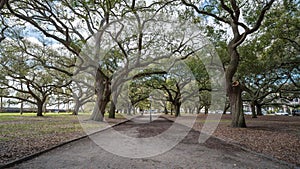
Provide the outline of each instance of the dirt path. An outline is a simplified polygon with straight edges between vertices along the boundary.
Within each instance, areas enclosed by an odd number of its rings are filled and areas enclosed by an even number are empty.
[[[126,123],[104,131],[86,138],[63,146],[11,168],[47,168],[51,169],[56,168],[140,168],[289,168],[293,167],[281,163],[241,149],[237,147],[233,146],[215,138],[211,138],[202,144],[198,144],[199,131],[191,130],[185,138],[168,151],[158,155],[151,157],[140,158],[124,157],[113,154],[102,148],[99,144],[106,144],[105,146],[115,147],[116,151],[121,150],[126,146],[117,143],[127,143],[129,149],[125,149],[124,154],[147,152],[163,149],[163,144],[152,144],[150,150],[138,148],[147,142],[140,142],[140,139],[146,139],[157,135],[171,128],[173,123],[162,118],[157,119],[151,123],[144,123],[148,118],[140,118],[135,121],[130,121]],[[168,143],[168,139],[173,139],[177,137],[176,133],[163,138],[165,143]],[[175,123],[178,132],[186,131],[186,127]],[[122,140],[114,135],[115,131],[127,138]],[[131,149],[132,147],[132,152],[127,152]]]

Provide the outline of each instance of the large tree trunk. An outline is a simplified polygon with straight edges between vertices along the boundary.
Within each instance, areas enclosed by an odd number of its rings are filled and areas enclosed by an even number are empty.
[[[239,62],[240,57],[235,44],[240,38],[236,34],[235,37],[228,45],[228,50],[230,57],[230,63],[227,68],[225,73],[226,79],[226,90],[227,94],[229,97],[229,101],[231,109],[232,117],[232,121],[231,126],[234,127],[246,127],[246,125],[243,110],[242,100],[241,96],[242,92],[241,84],[239,82],[237,77],[234,81],[234,76],[237,70]],[[238,29],[239,28],[235,27],[234,32],[237,33]]]
[[[198,111],[195,113],[200,114],[201,110],[203,107],[199,105],[198,104],[197,109],[196,111]]]
[[[80,104],[79,99],[75,99],[75,104],[74,109],[72,115],[78,115],[79,110],[80,106]]]
[[[130,104],[128,104],[127,109],[128,110],[127,114],[130,115],[131,115],[132,109],[132,105]],[[150,110],[151,112],[151,109]]]
[[[168,112],[166,105],[164,107],[164,114],[166,114],[167,116]]]
[[[188,113],[188,108],[184,107],[183,106],[184,113]]]
[[[1,112],[5,111],[3,109],[3,97],[0,97],[0,100],[1,104],[0,102],[1,108]]]
[[[104,117],[106,106],[110,100],[111,92],[111,83],[108,77],[106,76],[105,75],[99,67],[97,70],[95,80],[96,78],[95,89],[95,90],[97,97],[96,105],[95,106],[92,114],[90,118],[91,120],[98,121],[103,121],[104,119]]]
[[[114,101],[111,101],[109,114],[109,118],[115,118],[116,106]]]
[[[227,110],[230,108],[230,104],[226,104],[225,102],[224,111],[223,109],[223,114],[226,114]]]
[[[253,101],[251,101],[250,106],[251,106],[252,118],[257,118],[257,116],[255,108],[255,102]]]
[[[104,120],[104,116],[107,103],[108,105],[109,100],[107,99],[100,99],[102,98],[98,96],[97,99],[97,101],[92,114],[90,118],[91,120],[98,121],[102,121]]]
[[[21,101],[20,110],[20,115],[24,114],[23,113],[23,105],[24,107],[23,101]]]
[[[234,127],[246,127],[245,119],[244,117],[241,93],[242,93],[241,86],[242,85],[238,84],[232,87],[232,91],[229,96],[230,100],[231,109],[232,115],[232,121],[231,126]]]
[[[117,100],[119,93],[117,91],[119,90],[115,89],[113,90],[114,92],[112,94],[112,98],[111,100],[109,114],[109,118],[113,118],[113,119],[115,118],[116,108],[117,103],[118,99]]]
[[[43,113],[42,115],[43,111],[43,102],[38,101],[37,104],[37,116],[43,116]]]
[[[263,115],[262,112],[262,108],[260,104],[256,102],[255,107],[256,105],[257,114],[258,116],[262,116]]]
[[[180,102],[176,102],[174,105],[175,109],[175,117],[181,116],[180,115],[180,111],[181,103]]]
[[[60,111],[60,98],[59,93],[57,97],[58,105],[58,114]]]
[[[47,105],[46,100],[43,104],[43,110],[44,114],[47,113]]]
[[[205,114],[208,114],[209,107],[206,105],[205,106]]]
[[[188,108],[188,113],[190,114],[194,114],[194,110],[196,109],[193,108]]]

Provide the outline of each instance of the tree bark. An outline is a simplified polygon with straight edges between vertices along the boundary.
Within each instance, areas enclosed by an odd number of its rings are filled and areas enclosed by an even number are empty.
[[[223,114],[226,114],[227,110],[230,108],[230,104],[225,104],[223,112]]]
[[[168,112],[166,105],[164,107],[164,114],[166,114],[167,116]]]
[[[257,116],[255,108],[255,102],[253,101],[251,101],[250,106],[251,106],[252,118],[257,118]]]
[[[102,98],[98,96],[97,99],[97,101],[92,114],[90,118],[91,120],[98,121],[104,121],[104,117],[106,105],[108,104],[109,100],[107,99],[100,99]]]
[[[20,115],[24,114],[23,113],[23,101],[21,101],[20,110]]]
[[[180,102],[176,102],[174,105],[175,109],[175,117],[181,116],[180,115],[180,111],[181,103]]]
[[[200,114],[202,108],[203,107],[199,105],[199,107],[198,105],[196,109],[198,110],[196,110],[197,112],[195,113]]]
[[[109,118],[113,118],[114,119],[115,118],[116,106],[114,101],[111,101],[109,114]]]
[[[0,10],[4,8],[4,6],[7,2],[7,0],[1,0],[0,3]]]
[[[263,115],[262,112],[262,108],[260,104],[256,102],[255,106],[256,105],[257,114],[258,116],[262,116]]]
[[[95,90],[97,97],[96,104],[94,108],[93,112],[90,118],[91,120],[98,121],[103,121],[104,119],[104,117],[106,106],[110,100],[111,92],[111,83],[108,77],[102,72],[101,68],[98,68],[96,72],[96,78],[95,76],[96,81],[95,86]]]
[[[5,111],[3,109],[3,97],[1,95],[0,100],[1,104],[0,102],[1,108],[1,112]]]
[[[128,115],[131,115],[132,107],[131,103],[130,105],[129,103],[127,107],[128,113],[127,111]],[[150,109],[150,111],[151,111],[151,110]]]
[[[80,106],[80,104],[79,100],[76,100],[75,103],[74,109],[72,115],[78,115],[79,110]]]
[[[231,58],[230,63],[225,73],[226,79],[226,90],[227,94],[229,97],[229,101],[231,109],[232,117],[232,121],[231,126],[234,127],[238,127],[245,128],[246,126],[243,110],[243,104],[241,96],[242,92],[242,87],[237,77],[234,81],[234,76],[237,70],[239,62],[240,56],[237,50],[235,43],[241,38],[239,35],[235,35],[235,38],[228,44],[227,48]],[[238,34],[238,28],[234,29],[235,34]]]
[[[43,102],[39,101],[37,103],[37,116],[43,116],[43,113],[42,115],[43,111]]]
[[[208,114],[209,107],[207,106],[205,106],[205,114]]]
[[[184,112],[184,113],[188,113],[188,109],[187,108],[183,108]]]
[[[231,109],[232,115],[232,121],[231,126],[234,127],[238,127],[245,128],[246,126],[243,110],[242,103],[242,99],[241,95],[242,91],[241,86],[239,83],[238,85],[234,85],[232,88],[232,90],[229,96],[230,100]]]

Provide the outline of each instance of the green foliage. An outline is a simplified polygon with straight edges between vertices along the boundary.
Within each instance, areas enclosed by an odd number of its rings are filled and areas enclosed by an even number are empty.
[[[5,97],[23,101],[33,104],[45,103],[49,95],[53,94],[56,88],[63,88],[70,82],[69,72],[73,63],[73,58],[69,56],[62,56],[63,52],[63,49],[59,52],[50,47],[29,41],[28,39],[6,39],[1,43],[2,49],[0,50],[1,60],[0,68],[2,71],[2,75],[6,78],[0,79],[1,86],[8,89],[10,91],[5,95],[1,95]]]
[[[133,80],[135,81],[132,81],[129,87],[130,89],[129,94],[129,98],[131,101],[131,103],[134,107],[137,103],[141,107],[139,108],[145,109],[143,105],[138,103],[143,102],[144,102],[148,99],[151,92],[151,88],[150,88],[143,83],[144,82],[137,80]]]
[[[299,31],[300,15],[299,11],[294,8],[300,5],[298,1],[291,1],[287,4],[285,0],[284,3],[277,3],[266,17],[266,21],[262,24],[262,29],[243,45],[239,50],[242,57],[240,66],[238,70],[239,75],[245,82],[247,86],[252,92],[246,94],[244,98],[257,101],[260,104],[266,104],[280,98],[281,89],[282,90],[295,98],[299,97],[299,91],[295,90],[300,85],[294,82],[299,81],[299,66],[300,62],[299,58],[300,50],[299,46],[300,42],[300,33]],[[285,87],[289,85],[288,89]]]

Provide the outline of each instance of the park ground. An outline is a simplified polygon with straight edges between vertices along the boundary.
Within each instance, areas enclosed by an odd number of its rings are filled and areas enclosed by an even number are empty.
[[[85,135],[88,127],[93,128],[93,126],[84,126],[84,130],[82,127],[83,124],[79,122],[78,117],[68,114],[47,114],[43,117],[36,117],[32,114],[16,115],[18,114],[4,114],[0,114],[0,128],[1,132],[0,137],[0,166],[9,162],[49,148],[59,144]],[[246,116],[247,128],[231,128],[230,123],[231,119],[230,115],[223,115],[221,121],[208,121],[211,123],[218,123],[218,126],[213,135],[225,141],[265,155],[265,156],[277,159],[298,165],[300,165],[300,117],[282,116],[262,116],[253,119],[251,116]],[[207,115],[202,114],[197,116],[193,129],[200,131],[206,119]],[[107,119],[108,124],[115,124],[127,120],[119,114],[116,119]],[[164,116],[172,120],[176,119],[172,116]],[[179,117],[188,119],[192,116],[183,116]],[[215,146],[219,146],[217,142],[215,143],[209,143]],[[102,126],[107,128],[107,123]],[[78,115],[80,120],[82,115]]]

